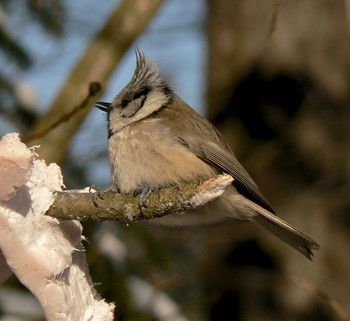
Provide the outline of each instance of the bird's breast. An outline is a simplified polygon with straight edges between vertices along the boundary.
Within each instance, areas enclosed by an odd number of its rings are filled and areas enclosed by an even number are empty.
[[[110,137],[108,149],[109,153],[112,177],[114,182],[122,193],[128,193],[133,192],[140,184],[145,184],[155,188],[173,184],[178,185],[186,181],[213,176],[216,174],[215,169],[205,163],[200,159],[185,146],[179,142],[178,138],[173,136],[167,128],[151,121],[137,123],[127,127]]]

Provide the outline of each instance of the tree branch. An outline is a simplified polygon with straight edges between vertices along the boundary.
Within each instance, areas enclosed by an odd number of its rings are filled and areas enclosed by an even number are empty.
[[[271,38],[273,33],[274,33],[276,27],[278,15],[278,12],[280,4],[280,0],[273,0],[273,10],[271,19],[267,36],[269,38]]]
[[[227,187],[232,183],[233,179],[231,176],[225,174],[207,180],[187,183],[178,187],[171,187],[163,188],[152,193],[149,199],[147,208],[143,208],[144,218],[138,208],[139,196],[110,192],[105,193],[102,199],[97,200],[97,206],[94,205],[93,198],[93,194],[85,190],[69,190],[61,192],[55,192],[55,201],[45,214],[61,220],[69,220],[74,219],[82,221],[86,220],[99,221],[109,220],[116,221],[132,222],[159,217],[173,213],[181,213],[198,207],[221,196]]]
[[[101,85],[97,82],[91,82],[89,86],[89,88],[88,93],[84,99],[80,104],[76,106],[70,111],[61,115],[61,116],[50,124],[45,128],[40,131],[28,136],[21,137],[22,142],[28,142],[34,139],[37,139],[42,137],[49,133],[52,130],[61,124],[61,123],[66,122],[69,120],[77,113],[88,106],[91,106],[92,102],[95,98],[95,97],[101,90]]]
[[[53,120],[58,118],[62,113],[66,113],[70,111],[71,106],[79,105],[86,95],[86,84],[90,82],[98,82],[102,84],[102,89],[122,57],[131,44],[136,38],[140,34],[162,4],[163,0],[123,0],[115,11],[110,16],[104,27],[101,29],[91,41],[83,56],[72,71],[50,109],[45,115],[38,120],[34,127],[34,132],[39,132],[46,128]],[[32,144],[42,146],[38,151],[41,158],[45,159],[47,163],[54,162],[60,164],[65,158],[67,148],[71,139],[88,113],[89,108],[84,108],[70,120],[51,130],[44,136],[39,139],[31,141]],[[101,90],[95,97],[97,99],[102,92]]]

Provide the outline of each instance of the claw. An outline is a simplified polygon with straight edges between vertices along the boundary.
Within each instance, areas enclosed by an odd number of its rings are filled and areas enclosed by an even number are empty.
[[[147,202],[149,197],[154,190],[155,189],[145,184],[141,184],[143,185],[138,186],[136,190],[134,191],[134,195],[140,194],[138,205],[140,212],[143,218],[145,218],[142,208],[143,207],[147,208]]]
[[[119,191],[116,185],[112,184],[102,187],[97,185],[93,185],[89,188],[89,192],[91,192],[91,189],[93,189],[97,191],[93,193],[93,204],[97,207],[98,207],[97,200],[100,199],[104,199],[103,197],[105,193],[112,192],[119,193]]]

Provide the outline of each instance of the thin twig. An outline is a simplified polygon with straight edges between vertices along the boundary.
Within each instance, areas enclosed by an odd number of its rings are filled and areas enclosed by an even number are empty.
[[[101,90],[101,86],[100,83],[96,82],[91,82],[89,86],[89,91],[87,95],[81,103],[73,108],[71,111],[62,115],[56,120],[48,126],[42,130],[29,136],[25,136],[20,139],[24,142],[27,142],[44,136],[62,123],[68,121],[72,117],[78,112],[86,107],[90,105],[90,102],[93,97]]]
[[[292,279],[294,283],[314,293],[322,300],[328,304],[335,312],[339,317],[340,321],[348,321],[350,320],[343,308],[340,305],[337,301],[321,290],[312,284],[308,281],[301,278],[295,277],[292,278]]]
[[[272,38],[271,37],[274,32],[276,28],[277,20],[278,16],[278,12],[280,3],[280,0],[273,0],[273,10],[271,19],[267,36],[268,38]]]
[[[52,120],[62,113],[69,112],[71,107],[79,104],[85,95],[85,88],[87,80],[96,80],[103,84],[107,82],[124,55],[135,40],[148,24],[162,4],[165,0],[123,0],[118,2],[118,6],[116,6],[114,12],[110,12],[109,18],[105,22],[100,30],[89,42],[82,56],[71,71],[66,80],[61,90],[52,104],[51,108],[35,123],[33,132],[39,131],[46,127]],[[87,114],[88,107],[78,113],[74,118],[51,131],[44,137],[32,140],[30,144],[42,146],[38,152],[40,156],[48,163],[54,162],[58,164],[62,163],[66,157],[69,144]]]
[[[349,35],[350,33],[350,0],[345,0],[345,11],[347,22],[348,28],[347,28],[348,30]]]

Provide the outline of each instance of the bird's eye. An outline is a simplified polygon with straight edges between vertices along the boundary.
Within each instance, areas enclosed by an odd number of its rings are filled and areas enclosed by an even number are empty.
[[[128,105],[129,101],[125,99],[124,98],[121,102],[121,104],[120,104],[122,108],[124,108]]]
[[[134,99],[137,99],[141,97],[142,96],[144,96],[148,94],[149,92],[149,88],[145,87],[147,88],[145,88],[138,92],[134,95]]]

